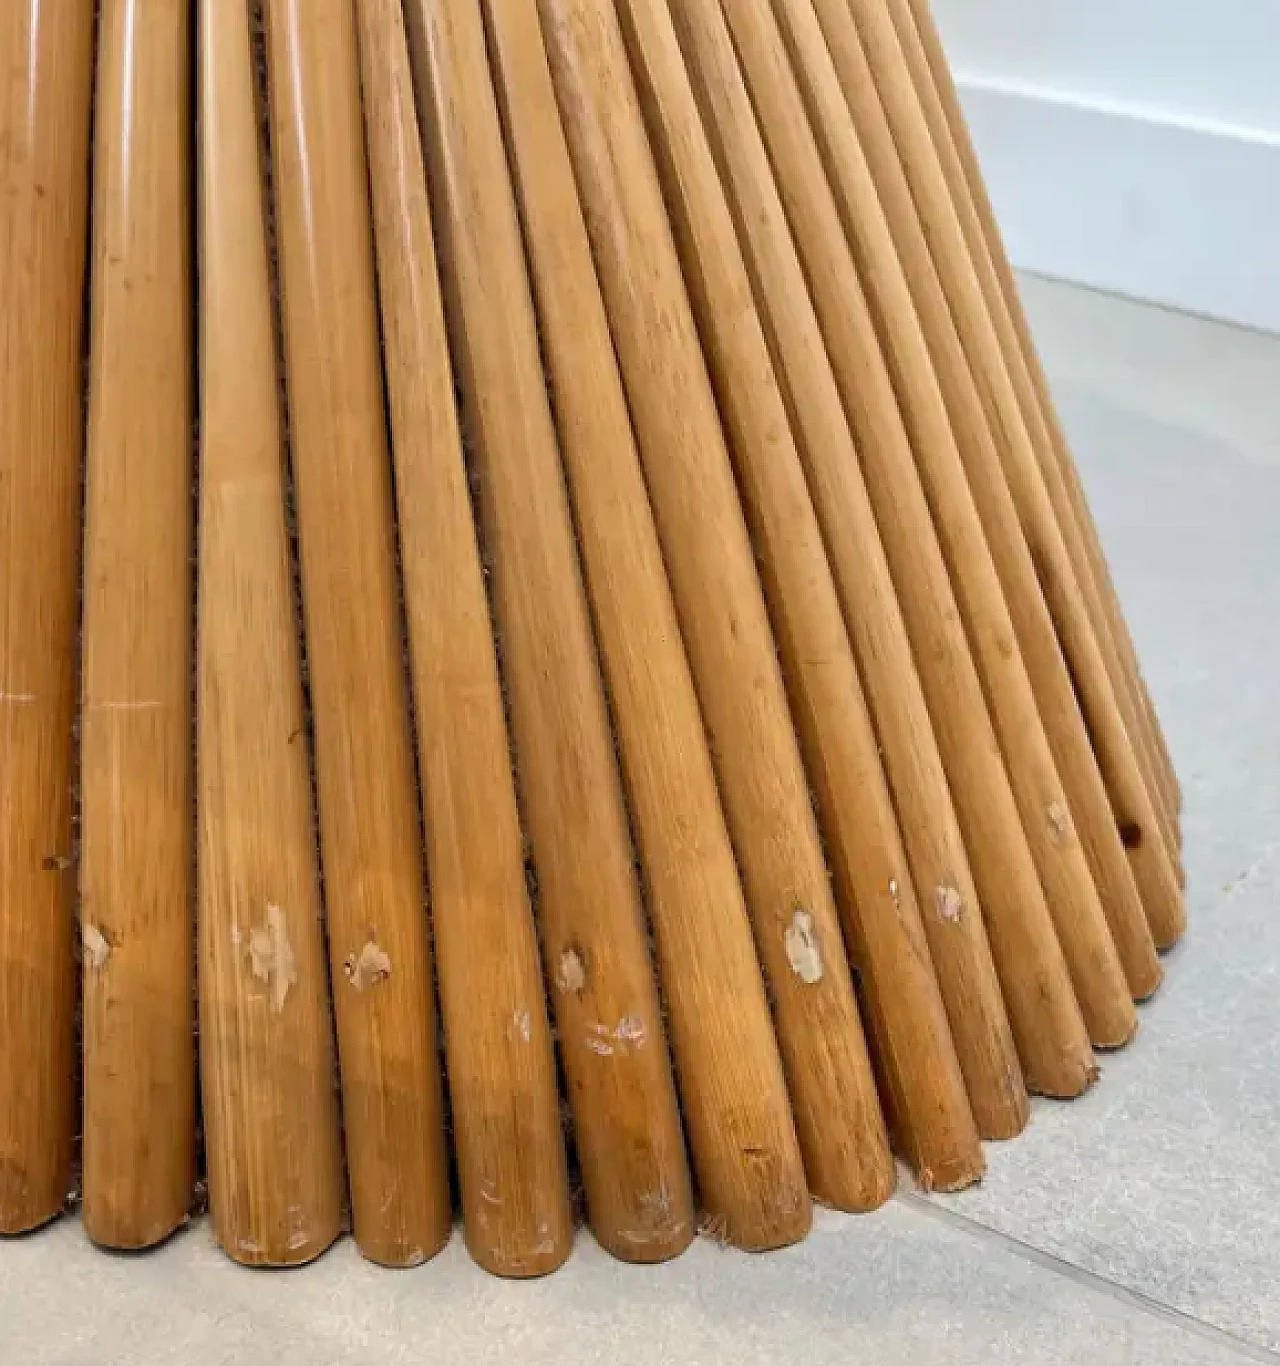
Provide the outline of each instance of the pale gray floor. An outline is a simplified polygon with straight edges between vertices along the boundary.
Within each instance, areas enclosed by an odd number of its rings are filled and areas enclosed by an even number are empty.
[[[904,1191],[883,1213],[857,1220],[823,1213],[809,1242],[784,1254],[752,1259],[703,1242],[679,1262],[649,1271],[617,1266],[583,1236],[569,1268],[539,1284],[502,1284],[474,1270],[458,1243],[417,1273],[383,1273],[361,1263],[348,1243],[304,1272],[256,1275],[231,1266],[198,1226],[155,1255],[125,1259],[88,1251],[75,1222],[0,1247],[0,1363],[55,1363],[59,1366],[398,1363],[744,1363],[1071,1363],[1180,1366],[1280,1359],[1280,536],[1280,342],[1039,282],[1027,282],[1028,300],[1185,785],[1192,928],[1133,1047],[1106,1060],[1102,1085],[1073,1106],[1040,1104],[1025,1138],[991,1152],[991,1173],[980,1189],[941,1201]]]

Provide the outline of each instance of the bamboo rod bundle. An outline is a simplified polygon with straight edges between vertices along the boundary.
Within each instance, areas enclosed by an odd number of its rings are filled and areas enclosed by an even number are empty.
[[[594,239],[647,477],[676,594],[684,596],[683,624],[693,664],[718,644],[722,653],[703,666],[721,688],[733,677],[734,646],[751,631],[767,640],[768,625],[746,542],[714,401],[642,124],[637,95],[629,78],[621,28],[598,7],[570,2],[550,9],[553,61],[570,141]],[[976,1139],[933,972],[925,952],[905,861],[887,841],[867,848],[867,900],[861,907],[846,898],[842,910],[863,912],[858,923],[848,925],[873,999],[872,1020],[890,1067],[891,1107],[913,1164],[940,1184],[964,1185],[980,1171]],[[811,880],[804,899],[767,881],[753,896],[748,871],[748,900],[775,993],[797,975],[789,954],[776,955],[798,907],[813,918],[817,889]],[[713,752],[721,756],[751,751],[762,741],[758,731],[713,733]],[[749,681],[758,694],[778,676],[759,654]],[[776,833],[768,843],[750,837],[775,859],[786,850]],[[647,242],[643,252],[619,238],[618,226]],[[711,719],[713,701],[704,682],[701,694],[704,716]],[[695,554],[704,536],[714,548],[710,557]],[[737,845],[745,869],[753,847]],[[659,352],[645,341],[652,335],[665,338]],[[716,588],[710,596],[697,591],[709,582]],[[941,1117],[938,1124],[920,1122],[924,1115]],[[813,1037],[795,1043],[812,1048]]]
[[[295,1265],[324,1253],[349,1219],[362,1254],[391,1267],[424,1262],[451,1236],[455,1163],[467,1250],[495,1275],[534,1277],[561,1266],[574,1244],[574,1177],[597,1241],[624,1262],[678,1257],[700,1226],[741,1248],[774,1249],[806,1235],[813,1201],[871,1211],[893,1191],[895,1147],[927,1188],[962,1188],[984,1171],[983,1138],[1013,1138],[1029,1120],[1028,1092],[1075,1097],[1098,1077],[1092,1048],[1126,1042],[1184,924],[1179,789],[996,227],[926,0],[107,0],[52,7],[21,0],[0,19],[0,1232],[23,1231],[56,1216],[74,1177],[78,955],[83,968],[83,1223],[99,1244],[146,1247],[186,1222],[201,1178],[223,1250],[247,1265]],[[82,837],[76,849],[72,803],[78,724]],[[87,415],[81,401],[82,318],[90,318]]]
[[[251,1265],[292,1265],[319,1256],[338,1236],[344,1192],[311,790],[285,500],[283,433],[272,317],[265,190],[260,159],[249,7],[224,0],[201,0],[198,19],[199,147],[200,458],[197,689],[198,987],[205,1154],[215,1235],[231,1257]]]
[[[925,0],[895,1],[889,6],[928,117],[932,135],[947,170],[950,189],[963,216],[971,251],[980,256],[979,239],[985,246],[996,277],[998,296],[987,283],[988,301],[995,312],[1003,302],[1016,335],[1005,338],[1006,354],[1019,353],[1030,374],[1034,401],[1049,432],[1053,455],[1084,542],[1084,551],[1102,597],[1102,612],[1112,631],[1151,746],[1159,780],[1168,795],[1175,815],[1181,808],[1181,795],[1171,758],[1146,685],[1092,517],[1059,420],[1021,302],[941,44]]]
[[[186,0],[140,8],[126,0],[107,0],[100,15],[92,259],[92,322],[86,486],[81,752],[81,931],[84,950],[84,1221],[91,1238],[112,1247],[141,1247],[160,1241],[187,1218],[194,1178],[194,1099],[191,740],[193,407],[189,174],[191,17]]]
[[[81,355],[88,199],[93,17],[90,5],[42,6],[38,0],[17,0],[0,7],[0,320],[0,677],[0,1233],[22,1232],[55,1217],[67,1192],[75,1131],[72,777],[76,696],[82,426]]]
[[[306,644],[314,712],[321,857],[343,1100],[343,1118],[355,1235],[365,1255],[392,1265],[416,1264],[436,1251],[449,1235],[450,1215],[435,1007],[395,571],[395,547],[354,12],[350,0],[267,0],[265,14],[290,429],[297,499]]]
[[[471,516],[453,396],[403,15],[361,0],[360,19],[366,85],[381,84],[386,105],[370,100],[368,110],[401,525],[434,899],[434,912],[468,1246],[482,1264],[508,1275],[549,1270],[568,1254],[568,1200],[547,1018],[524,874],[524,858],[480,558]]]
[[[876,0],[815,0],[842,84],[867,149],[875,148],[878,128],[883,156],[869,149],[874,174],[941,376],[967,362],[991,438],[986,444],[962,436],[981,422],[967,391],[947,386],[953,414],[963,405],[960,446],[1015,615],[1037,586],[1049,610],[1101,769],[1120,838],[1128,853],[1150,926],[1161,946],[1167,948],[1181,930],[1181,896],[1168,858],[1161,818],[1111,682],[1032,444],[924,116],[915,95],[892,22]],[[1136,993],[1145,994],[1155,979],[1151,949],[1137,921],[1108,896],[1112,930]],[[1014,523],[997,503],[1012,502],[1027,546],[1018,570],[1013,567]],[[1041,667],[1023,629],[1023,648],[1030,653],[1045,710],[1048,665]],[[993,499],[985,490],[998,495],[1006,483],[1010,499]],[[1060,742],[1059,763],[1071,774]]]
[[[1142,906],[1132,886],[1119,879],[1114,894],[1101,904],[1076,831],[1084,830],[1086,849],[1120,847],[1115,821],[999,466],[979,398],[926,251],[903,261],[811,0],[778,0],[777,7],[812,113],[846,232],[855,245],[934,521],[984,681],[1002,747],[1019,755],[1006,760],[1032,849],[1039,852],[1041,870],[1093,1043],[1113,1047],[1131,1036],[1137,1020],[1105,910],[1123,921],[1137,945],[1145,928]],[[1137,994],[1148,994],[1157,969],[1151,952]]]
[[[490,9],[527,239],[530,247],[565,456],[620,734],[620,745],[652,893],[655,927],[666,981],[686,996],[684,965],[720,956],[714,941],[696,929],[703,897],[665,853],[680,819],[704,828],[722,890],[716,900],[740,923],[743,902],[693,688],[684,652],[627,408],[554,91],[534,3]],[[788,1025],[804,1009],[829,1021],[826,1055],[810,1056],[802,1090],[792,1081],[792,1102],[810,1186],[819,1198],[844,1208],[870,1208],[887,1198],[892,1181],[888,1146],[848,975],[839,953],[839,930],[826,904],[826,921],[814,929],[836,947],[826,987],[795,980],[794,969],[777,989],[776,1010],[784,1062],[792,1079],[797,1072]],[[708,1166],[741,1166],[741,1157],[708,1138],[724,1125],[703,1099],[710,1073],[689,1042],[701,1031],[703,1010],[683,1003],[672,1015],[695,1162],[705,1189],[711,1184]],[[616,529],[623,498],[633,525],[635,568],[622,553]],[[661,783],[653,783],[642,757],[662,747],[669,755]],[[726,803],[730,831],[759,813],[747,805]],[[697,794],[698,816],[682,812],[671,801],[673,793]],[[812,1098],[825,1106],[829,1137],[818,1143]],[[630,642],[641,628],[653,645],[640,651]],[[653,670],[655,657],[668,660],[662,675]],[[678,697],[680,725],[670,725]],[[617,453],[613,462],[600,459],[603,451]],[[772,1182],[761,1163],[758,1177]]]
[[[778,624],[779,644],[845,906],[893,914],[930,946],[970,1102],[985,1137],[1010,1137],[1026,1123],[1026,1096],[981,916],[922,916],[911,878],[907,878],[879,758],[821,539],[751,293],[709,147],[704,140],[669,18],[661,5],[629,0],[622,5],[636,56],[632,60],[649,108],[691,290],[764,574],[766,593]],[[961,880],[975,903],[963,863],[928,857],[916,860],[933,895],[960,895],[954,884]],[[887,846],[892,855],[885,882],[868,875]]]
[[[972,886],[957,818],[890,571],[817,318],[732,43],[733,35],[718,11],[677,1],[690,71],[702,73],[699,93],[717,149],[778,367],[845,612],[870,697],[917,884],[926,890],[926,914],[945,924],[964,914],[985,914],[1011,1022],[1028,1085],[1051,1094],[1072,1095],[1082,1090],[1092,1069],[1091,1050],[962,637],[955,647],[971,681],[967,690],[946,678],[936,694],[955,708],[957,697],[973,699],[972,712],[943,736],[955,765],[957,804],[968,826],[982,900]],[[744,53],[752,48],[750,21],[739,28]],[[921,663],[939,658],[939,649],[930,649]]]

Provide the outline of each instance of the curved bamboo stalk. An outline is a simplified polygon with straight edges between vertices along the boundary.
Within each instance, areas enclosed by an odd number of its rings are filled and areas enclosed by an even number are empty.
[[[72,798],[76,691],[82,438],[81,361],[88,204],[94,8],[88,0],[49,6],[37,0],[8,0],[0,12],[0,301],[0,489],[0,813],[0,1218],[0,1233],[23,1233],[59,1213],[69,1186],[76,1107]]]
[[[295,1265],[320,1255],[338,1237],[344,1189],[312,803],[285,503],[285,471],[267,245],[267,228],[247,0],[201,0],[199,14],[199,276],[201,453],[197,679],[198,985],[205,1150],[215,1237],[232,1258],[253,1265]]]
[[[81,762],[81,917],[84,948],[84,1225],[93,1240],[112,1247],[144,1247],[162,1240],[187,1218],[194,1181],[195,1090],[192,887],[192,555],[193,403],[190,230],[191,28],[188,0],[146,5],[134,0],[107,0],[101,11],[96,120],[91,363],[86,484]]]

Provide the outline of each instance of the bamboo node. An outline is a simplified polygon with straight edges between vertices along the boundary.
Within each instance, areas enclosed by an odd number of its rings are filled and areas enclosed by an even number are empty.
[[[787,956],[793,971],[807,986],[820,982],[824,974],[822,955],[812,916],[804,910],[797,909],[785,933],[784,939]]]

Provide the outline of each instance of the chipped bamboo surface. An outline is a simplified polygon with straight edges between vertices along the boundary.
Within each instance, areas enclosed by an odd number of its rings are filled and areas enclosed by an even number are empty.
[[[576,1],[543,5],[559,95],[659,531],[712,745],[762,957],[779,1005],[777,1018],[798,1111],[811,1102],[797,1089],[796,1060],[814,1045],[782,1007],[808,1005],[787,941],[801,949],[815,926],[826,943],[829,894],[812,859],[812,817],[795,785],[798,766],[766,616],[713,396],[615,15]],[[980,1167],[973,1127],[932,970],[900,920],[875,916],[859,949],[865,962],[867,944],[892,985],[877,1000],[894,1018],[898,1067],[890,1081],[913,1108],[898,1107],[905,1140],[920,1169],[937,1170],[939,1180],[964,1184]],[[730,789],[726,761],[759,745],[775,755],[773,766],[753,765],[745,792]],[[941,1106],[938,1124],[916,1124],[928,1101]],[[756,690],[748,707],[733,685],[746,678]]]
[[[1136,1014],[1108,924],[1075,830],[1078,823],[1115,836],[1115,827],[1078,712],[1042,716],[1028,673],[1045,659],[1024,656],[1011,613],[1052,626],[1034,583],[1008,602],[961,454],[990,444],[985,419],[958,342],[935,366],[916,307],[908,275],[901,260],[811,0],[775,0],[777,12],[802,81],[845,230],[857,256],[924,487],[1015,792],[1093,1043],[1116,1046],[1136,1028]],[[1092,802],[1076,812],[1068,805],[1045,731],[1078,740],[1080,762],[1095,779]],[[929,315],[930,335],[946,341],[955,333],[935,311]],[[996,457],[973,459],[975,477],[989,476]],[[1015,522],[995,526],[1009,532],[1012,561],[1020,533]],[[979,490],[998,498],[997,480],[988,477]],[[1128,907],[1137,919],[1142,911],[1134,891]],[[934,305],[933,291],[921,287],[922,301]],[[952,399],[956,412],[950,414],[943,395]]]
[[[45,5],[38,0],[10,0],[0,8],[0,492],[0,603],[0,1233],[24,1232],[56,1216],[68,1191],[75,1117],[72,790],[76,696],[82,434],[81,359],[92,90],[93,7],[89,3]]]
[[[700,998],[687,965],[751,959],[752,949],[740,886],[635,442],[542,40],[535,3],[490,10],[507,96],[508,126],[535,275],[542,332],[551,364],[552,387],[582,543],[645,867],[664,980],[675,990],[669,997],[686,1112],[698,1168],[743,1166],[747,1159],[734,1142],[725,1102],[716,1099],[718,1058],[706,1045],[703,1023],[715,1010],[733,1016],[731,981],[712,982],[720,999]],[[834,1133],[808,1168],[810,1187],[823,1199],[848,1208],[867,1208],[885,1200],[894,1182],[887,1139],[845,968],[846,1015],[831,1014],[832,1073],[843,1082],[840,1112],[828,1111]],[[671,853],[692,844],[704,852],[696,862]],[[809,1157],[805,1114],[798,1119],[802,1146]],[[618,527],[630,527],[629,550],[622,552]]]
[[[983,444],[966,438],[979,421],[977,410],[957,424],[960,447],[1016,619],[1022,595],[1040,594],[1049,609],[1105,783],[1113,822],[1118,824],[1147,917],[1114,896],[1095,849],[1094,872],[1134,994],[1147,995],[1159,979],[1146,919],[1167,935],[1182,918],[1181,895],[1167,850],[1175,847],[1156,808],[1161,795],[1145,774],[1141,747],[1133,744],[1053,506],[958,217],[891,19],[878,0],[814,0],[863,143],[953,412],[972,407],[969,395],[947,384],[946,375],[967,366],[991,439]],[[996,500],[983,490],[988,481],[996,494],[1005,486],[1019,526],[995,515]],[[1046,710],[1048,650],[1043,672],[1023,632],[1042,706]],[[1058,762],[1070,784],[1072,763],[1059,741]],[[1011,556],[1005,546],[1023,542],[1027,551]]]
[[[1035,399],[1048,426],[1055,460],[1085,541],[1085,552],[1102,595],[1102,607],[1138,700],[1139,719],[1153,743],[1158,772],[1176,814],[1183,802],[1165,740],[1151,700],[1107,563],[1056,409],[1003,243],[943,49],[926,0],[895,1],[889,7],[921,97],[947,171],[952,193],[961,207],[966,190],[978,221],[971,219],[965,231],[976,254],[974,227],[985,241],[1004,305],[1011,319],[1020,353],[1030,372]]]
[[[141,6],[134,0],[110,0],[102,6],[96,104],[91,346],[86,483],[81,751],[81,923],[84,969],[84,1224],[93,1240],[112,1247],[144,1247],[158,1242],[186,1220],[194,1182],[194,1035],[192,883],[192,527],[193,421],[190,136],[191,14],[186,0]]]
[[[745,1015],[737,1002],[758,998],[759,976],[734,858],[632,429],[534,2],[488,8],[505,95],[507,123],[561,438],[647,884],[693,1155],[710,1215],[732,1234],[761,1202],[756,1183],[766,1177],[765,1153],[748,1154],[733,1114],[756,1086],[757,1058],[735,1070],[736,1097],[717,1081]],[[857,1070],[841,1072],[858,1091],[841,1117],[836,1170],[809,1168],[810,1185],[825,1199],[863,1209],[886,1198],[893,1181],[887,1139],[855,1015],[852,1032],[834,1040],[838,1068],[851,1056]],[[768,1043],[768,1017],[757,1003],[762,1038]]]
[[[205,1150],[214,1232],[229,1256],[252,1265],[289,1265],[313,1259],[339,1236],[343,1175],[298,639],[285,511],[285,472],[248,3],[244,0],[201,0],[199,14],[199,255],[201,451],[197,678],[198,986]]]
[[[981,915],[948,920],[923,916],[902,850],[901,839],[827,558],[729,212],[664,0],[624,0],[633,42],[633,60],[648,109],[697,316],[736,466],[821,817],[846,915],[898,917],[929,945],[974,1115],[990,1136],[1010,1137],[1025,1125],[1028,1103]],[[959,874],[950,864],[928,867],[926,886],[954,884]]]
[[[1150,711],[1135,653],[1074,468],[1022,309],[989,203],[931,21],[926,11],[919,29],[909,3],[897,0],[888,7],[938,157],[962,225],[1019,399],[1077,575],[1088,596],[1091,618],[1107,657],[1107,667],[1134,743],[1143,748],[1148,770],[1158,786],[1176,843],[1178,793],[1157,722]]]
[[[950,736],[959,806],[967,819],[976,868],[985,875],[979,900],[898,600],[822,334],[729,32],[719,9],[680,1],[674,7],[729,194],[781,379],[843,606],[868,692],[926,923],[949,927],[958,916],[985,916],[1027,1084],[1054,1095],[1078,1094],[1093,1069],[1089,1041],[962,636],[958,644],[968,672],[973,718]],[[727,3],[737,14],[744,55],[755,51],[751,33],[763,31],[760,13]],[[969,1086],[980,1128],[990,1135],[996,1126]]]
[[[541,962],[525,880],[524,852],[485,585],[464,466],[403,12],[397,0],[360,0],[359,9],[404,580],[416,701],[433,909],[455,1134],[468,1245],[481,1264],[504,1274],[533,1274],[553,1268],[567,1253],[565,1169]],[[637,1011],[655,1036],[640,1065],[652,1057],[656,1088],[632,1068],[632,1080],[661,1125],[661,1102],[668,1106],[668,1131],[654,1134],[650,1153],[674,1135],[669,1184],[685,1180],[651,977],[642,980],[648,991]],[[613,1232],[610,1175],[592,1170],[588,1183],[603,1242]],[[591,1130],[591,1113],[582,1113],[589,1141],[619,1137]],[[624,854],[621,885],[624,899],[631,890]],[[517,731],[527,714],[516,703]],[[641,944],[640,972],[649,967]]]
[[[306,643],[314,713],[321,854],[355,1237],[365,1256],[392,1265],[414,1264],[433,1254],[448,1237],[451,1221],[433,987],[395,566],[395,545],[354,10],[350,0],[268,0],[265,11],[288,397],[298,515]]]

